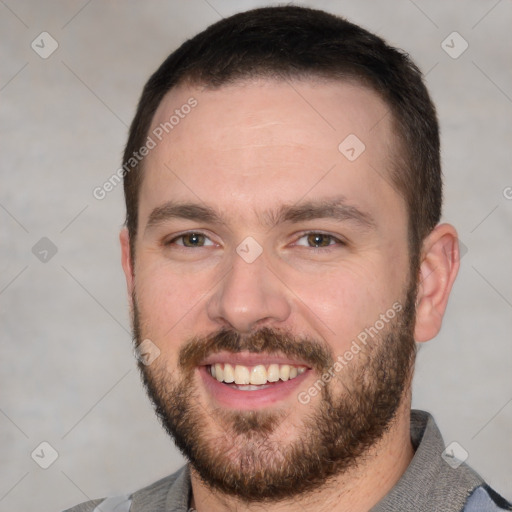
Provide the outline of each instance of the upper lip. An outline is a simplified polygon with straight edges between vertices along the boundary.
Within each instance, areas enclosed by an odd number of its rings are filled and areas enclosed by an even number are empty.
[[[286,364],[294,366],[304,366],[309,368],[310,365],[298,359],[291,359],[288,357],[278,354],[277,354],[243,352],[235,353],[224,351],[212,354],[202,360],[199,366],[204,366],[213,365],[217,363],[227,363],[233,365],[251,366],[277,364]]]

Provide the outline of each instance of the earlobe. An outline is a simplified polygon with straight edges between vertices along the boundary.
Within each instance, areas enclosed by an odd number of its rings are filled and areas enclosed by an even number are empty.
[[[130,302],[130,306],[132,307],[132,296],[134,284],[134,274],[132,264],[129,233],[127,228],[123,228],[121,231],[119,236],[121,248],[121,261],[126,280],[128,297]]]
[[[448,224],[440,224],[424,239],[420,268],[420,281],[417,294],[416,307],[415,340],[419,342],[428,341],[437,335],[440,330],[448,299],[459,268],[459,256],[458,237],[455,228]]]

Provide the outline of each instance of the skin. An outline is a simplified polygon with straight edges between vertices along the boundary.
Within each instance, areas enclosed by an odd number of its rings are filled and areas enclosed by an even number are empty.
[[[136,289],[144,333],[157,345],[169,371],[176,373],[178,352],[184,341],[194,335],[206,335],[226,326],[245,334],[266,325],[295,333],[305,333],[325,341],[335,356],[345,353],[353,339],[403,296],[409,277],[407,238],[407,213],[404,200],[387,179],[395,141],[387,106],[375,93],[359,85],[336,82],[305,81],[290,83],[267,80],[257,80],[209,90],[185,85],[168,92],[153,119],[153,128],[164,122],[193,95],[199,103],[146,157],[145,174],[139,198],[139,213],[135,263],[132,269],[127,229],[121,231],[122,262],[129,295]],[[313,496],[273,504],[249,505],[211,491],[192,470],[193,506],[200,512],[264,510],[270,512],[294,510],[302,506],[320,511],[369,510],[396,484],[414,455],[409,433],[410,384],[391,428],[356,469],[343,474]],[[438,334],[458,265],[457,233],[450,224],[438,225],[423,242],[414,337],[417,342],[425,342]],[[374,220],[370,228],[352,220],[318,218],[296,223],[283,222],[269,228],[264,214],[286,206],[340,196]],[[220,224],[173,218],[147,229],[150,212],[170,200],[211,206],[224,220]],[[306,405],[299,404],[294,393],[273,406],[286,411],[287,421],[272,434],[284,443],[295,437],[294,425],[317,404],[318,396]],[[367,148],[353,163],[338,151],[338,146],[349,134],[356,134]],[[189,248],[177,244],[162,246],[187,230],[206,234],[208,246]],[[253,263],[246,263],[235,250],[247,236],[253,237],[264,251]],[[328,247],[308,248],[306,232],[318,232],[333,236]],[[209,410],[217,405],[196,374],[195,382],[202,406]],[[319,376],[311,372],[302,389],[307,389]],[[221,428],[211,419],[211,429]]]

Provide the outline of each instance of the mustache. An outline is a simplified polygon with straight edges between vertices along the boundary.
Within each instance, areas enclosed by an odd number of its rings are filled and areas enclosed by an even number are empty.
[[[184,344],[179,353],[178,364],[185,372],[190,372],[202,362],[209,355],[223,351],[235,353],[246,351],[253,353],[275,354],[279,353],[291,358],[298,358],[321,373],[333,365],[334,359],[326,342],[317,340],[306,336],[295,336],[289,333],[267,327],[264,327],[250,334],[242,334],[236,331],[228,329],[223,329],[204,337],[195,337]]]

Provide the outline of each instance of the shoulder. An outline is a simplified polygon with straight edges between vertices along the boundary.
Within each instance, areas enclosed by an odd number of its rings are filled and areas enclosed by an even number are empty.
[[[65,510],[64,512],[93,512],[96,507],[104,501],[104,499],[97,499],[89,501],[88,501],[75,506],[71,508]]]
[[[64,512],[96,512],[94,511],[109,512],[114,510],[117,512],[127,512],[133,509],[138,510],[141,504],[146,505],[150,503],[159,505],[164,503],[171,489],[179,483],[180,489],[186,482],[188,475],[188,467],[184,466],[174,473],[159,480],[129,495],[119,496],[112,497],[87,501],[65,510]],[[188,489],[183,489],[184,493],[188,494]],[[132,504],[134,505],[131,509]]]
[[[484,484],[476,488],[469,497],[464,507],[463,512],[493,512],[512,511],[512,505],[486,484]]]
[[[132,501],[129,495],[124,495],[122,496],[117,496],[109,498],[89,501],[67,510],[66,512],[130,512]]]

